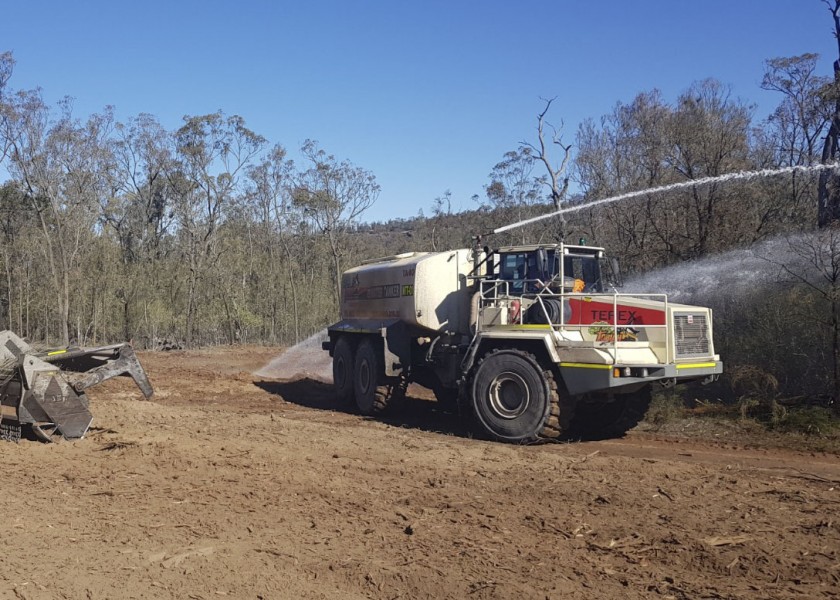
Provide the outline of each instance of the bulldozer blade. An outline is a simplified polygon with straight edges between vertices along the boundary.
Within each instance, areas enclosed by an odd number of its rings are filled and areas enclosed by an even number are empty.
[[[119,344],[95,348],[70,348],[44,353],[38,357],[43,361],[56,365],[64,371],[76,372],[82,374],[72,380],[72,386],[77,393],[82,393],[84,390],[116,376],[131,376],[146,399],[150,399],[154,392],[146,373],[139,361],[133,348],[129,343]]]

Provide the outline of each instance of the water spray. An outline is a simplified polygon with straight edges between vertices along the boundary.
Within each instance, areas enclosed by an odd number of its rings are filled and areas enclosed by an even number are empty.
[[[772,169],[765,169],[753,171],[744,171],[680,182],[653,188],[629,192],[579,205],[565,208],[549,213],[503,226],[492,231],[496,234],[556,216],[581,210],[647,195],[658,194],[680,189],[739,180],[749,180],[754,178],[789,174],[799,172],[808,173],[840,168],[840,162],[807,166],[795,166]]]

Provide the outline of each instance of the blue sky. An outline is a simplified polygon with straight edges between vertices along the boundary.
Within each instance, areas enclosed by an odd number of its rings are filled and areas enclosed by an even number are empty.
[[[434,198],[451,190],[454,209],[474,208],[470,196],[482,193],[492,166],[523,139],[535,140],[536,119],[545,98],[556,97],[549,120],[564,125],[564,140],[572,142],[579,122],[608,113],[618,101],[629,102],[637,93],[659,88],[670,101],[693,82],[712,76],[731,86],[734,95],[756,104],[756,116],[763,119],[780,98],[759,88],[765,59],[814,52],[821,53],[821,74],[829,75],[837,50],[829,12],[822,0],[641,0],[397,1],[251,1],[180,0],[135,2],[88,0],[7,2],[0,5],[0,51],[12,50],[18,63],[10,87],[20,89],[40,86],[49,102],[71,95],[80,118],[112,104],[120,121],[143,112],[153,114],[170,130],[179,127],[183,116],[222,111],[243,116],[251,129],[288,149],[293,159],[305,138],[317,139],[324,150],[374,172],[383,191],[365,220],[415,216],[421,208],[428,214]]]

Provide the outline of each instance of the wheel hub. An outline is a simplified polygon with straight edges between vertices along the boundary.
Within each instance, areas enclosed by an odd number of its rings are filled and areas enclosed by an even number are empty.
[[[343,386],[347,379],[347,366],[343,357],[339,357],[334,360],[334,374],[335,384],[339,386]]]
[[[498,374],[493,380],[489,388],[490,407],[497,416],[506,419],[515,419],[526,411],[530,403],[530,395],[528,386],[520,375],[510,372]]]
[[[359,367],[359,371],[357,375],[359,379],[361,388],[364,390],[368,390],[370,386],[371,382],[371,373],[370,366],[367,361],[362,361]]]

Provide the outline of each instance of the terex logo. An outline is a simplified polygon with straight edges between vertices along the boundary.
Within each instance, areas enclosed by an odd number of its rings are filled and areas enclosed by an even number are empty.
[[[610,310],[593,310],[591,313],[594,320],[609,322],[613,322],[614,311]],[[618,315],[617,322],[626,323],[632,323],[636,317],[636,311],[628,310],[619,310]]]

